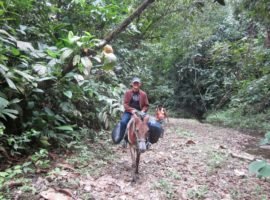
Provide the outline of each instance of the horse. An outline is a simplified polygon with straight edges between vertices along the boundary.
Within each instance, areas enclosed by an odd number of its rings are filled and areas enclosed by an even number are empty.
[[[162,105],[158,105],[156,108],[155,114],[156,120],[160,122],[164,122],[167,117],[167,122],[169,122],[169,120],[168,115],[166,110]]]
[[[134,169],[133,174],[132,182],[136,182],[138,178],[139,170],[140,155],[146,151],[146,141],[147,135],[149,130],[148,125],[149,116],[145,116],[143,119],[135,114],[133,114],[127,126],[127,133],[130,151],[131,155],[132,163],[132,169]]]
[[[158,108],[157,106],[155,114],[156,120],[156,121],[160,123],[162,127],[163,130],[160,137],[163,138],[164,132],[164,126],[165,120],[167,117],[167,122],[169,122],[169,120],[168,115],[166,110],[162,105],[158,105]]]

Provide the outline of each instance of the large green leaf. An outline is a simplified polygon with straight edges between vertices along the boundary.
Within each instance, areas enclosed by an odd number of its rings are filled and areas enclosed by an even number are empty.
[[[47,67],[41,64],[38,63],[34,65],[33,68],[36,73],[38,73],[38,75],[42,76],[47,74]]]
[[[48,140],[48,138],[43,136],[43,137],[40,138],[40,141],[42,145],[46,147],[51,145]]]
[[[37,88],[36,88],[32,90],[33,92],[40,93],[44,93],[44,90]]]
[[[0,109],[2,109],[8,106],[9,105],[9,101],[1,97],[0,98]]]
[[[72,55],[73,51],[72,49],[66,48],[65,49],[62,54],[60,58],[62,62],[63,62]]]
[[[16,38],[11,35],[6,31],[2,29],[0,29],[0,34],[6,36],[6,38],[7,38],[12,41],[15,42],[17,41]],[[12,43],[11,43],[12,45],[14,44]],[[0,38],[2,38],[1,36]]]
[[[20,55],[20,51],[17,49],[16,48],[12,48],[12,54],[15,56],[19,56]]]
[[[73,32],[69,31],[68,36],[68,41],[71,45],[72,44],[77,41],[80,40],[80,37],[73,34]]]
[[[263,177],[270,177],[270,165],[268,164],[267,163],[264,167],[259,170],[259,175]]]
[[[29,51],[35,51],[35,50],[30,42],[18,41],[17,42],[17,46],[20,50],[28,52]]]
[[[36,79],[34,77],[30,75],[25,72],[18,70],[15,69],[14,72],[15,72],[23,77],[29,81]]]
[[[75,65],[79,64],[81,58],[80,55],[75,55],[73,59],[73,66],[77,66]]]
[[[56,127],[56,129],[66,131],[73,131],[73,130],[72,126],[67,125],[65,126],[60,126]]]
[[[47,50],[47,54],[53,58],[57,58],[59,55],[59,53],[55,51],[48,49]]]
[[[85,69],[83,71],[85,75],[89,75],[90,73],[90,71],[93,65],[91,61],[88,57],[82,57],[81,59],[81,63],[84,65]]]
[[[37,79],[38,82],[41,82],[49,80],[56,80],[56,77],[50,76],[52,77],[45,77]]]
[[[18,111],[13,109],[3,109],[0,114],[5,115],[13,119],[16,119],[18,117],[16,116],[18,113]]]
[[[261,169],[266,166],[266,162],[264,161],[252,161],[254,162],[250,163],[249,168],[249,172],[252,173],[258,174]]]
[[[17,88],[14,82],[10,79],[6,77],[6,80],[10,88],[17,90]]]
[[[22,101],[23,100],[21,100],[17,98],[13,99],[8,103],[11,104],[16,104]]]
[[[79,85],[82,85],[84,80],[84,77],[82,75],[76,74],[75,73],[74,77],[76,81],[77,81]]]
[[[70,99],[72,98],[72,91],[65,91],[64,94],[66,96]]]
[[[5,72],[8,71],[8,68],[5,66],[1,64],[0,65],[0,69],[1,69]],[[0,72],[1,72],[2,71],[0,71]]]

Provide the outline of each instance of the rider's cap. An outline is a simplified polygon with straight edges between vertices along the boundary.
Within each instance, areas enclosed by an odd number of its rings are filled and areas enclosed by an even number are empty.
[[[132,80],[132,83],[136,82],[141,83],[141,82],[140,78],[136,77],[135,76]]]

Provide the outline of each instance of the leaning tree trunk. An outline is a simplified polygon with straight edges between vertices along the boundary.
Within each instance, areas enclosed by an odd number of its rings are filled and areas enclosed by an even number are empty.
[[[155,1],[156,0],[145,0],[131,15],[127,18],[114,30],[105,36],[105,37],[103,41],[99,46],[99,47],[103,47],[104,46],[108,43],[115,38],[115,36],[119,34],[121,32],[126,29],[126,28],[136,17],[140,16],[140,15],[149,5]]]
[[[142,4],[127,18],[114,30],[107,34],[102,41],[96,48],[98,49],[103,47],[114,39],[119,33],[123,32],[130,23],[137,17],[151,4],[156,0],[144,0]],[[68,73],[74,69],[72,62],[73,59],[70,59],[70,61],[67,65],[63,70],[62,74],[63,76]]]

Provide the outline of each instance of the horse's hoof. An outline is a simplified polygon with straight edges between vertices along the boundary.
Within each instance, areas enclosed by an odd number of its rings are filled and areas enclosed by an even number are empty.
[[[139,179],[139,174],[137,173],[133,175],[132,182],[136,183],[135,182]]]

